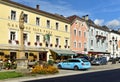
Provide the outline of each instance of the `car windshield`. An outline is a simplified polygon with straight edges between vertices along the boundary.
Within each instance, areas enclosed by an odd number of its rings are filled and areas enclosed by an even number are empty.
[[[80,59],[84,62],[89,62],[87,59],[83,58]]]

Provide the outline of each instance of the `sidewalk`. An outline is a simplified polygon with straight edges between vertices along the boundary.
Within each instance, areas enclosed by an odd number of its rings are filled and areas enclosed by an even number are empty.
[[[35,76],[23,77],[16,78],[3,80],[0,80],[0,82],[19,82],[31,80],[42,79],[51,78],[65,76],[78,74],[82,74],[87,73],[100,71],[109,70],[116,69],[120,69],[120,63],[114,64],[108,63],[108,65],[94,66],[92,66],[92,68],[88,70],[84,71],[79,70],[81,71],[67,70],[59,70],[59,73],[58,74],[48,75],[39,75]]]

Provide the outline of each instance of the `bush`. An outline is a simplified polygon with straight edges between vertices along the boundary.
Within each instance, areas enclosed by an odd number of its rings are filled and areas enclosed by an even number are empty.
[[[48,65],[53,65],[54,63],[54,61],[52,60],[48,60]]]
[[[45,66],[40,66],[39,65],[35,66],[32,70],[32,73],[45,74],[51,74],[58,73],[58,69],[55,67],[50,65],[43,67]]]

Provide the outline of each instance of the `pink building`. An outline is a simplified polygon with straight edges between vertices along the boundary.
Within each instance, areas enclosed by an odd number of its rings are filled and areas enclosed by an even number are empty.
[[[71,36],[71,44],[70,47],[71,45],[71,50],[77,53],[78,54],[86,54],[87,52],[87,25],[85,21],[85,19],[79,17],[79,16],[74,15],[67,18],[70,20],[71,24],[71,34],[70,32]],[[86,18],[87,20],[87,17]]]

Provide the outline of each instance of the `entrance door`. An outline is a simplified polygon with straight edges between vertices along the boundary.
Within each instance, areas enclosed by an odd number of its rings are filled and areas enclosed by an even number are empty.
[[[47,52],[40,52],[39,55],[39,60],[42,61],[47,61]]]
[[[16,59],[16,52],[10,52],[10,60],[14,62]]]

